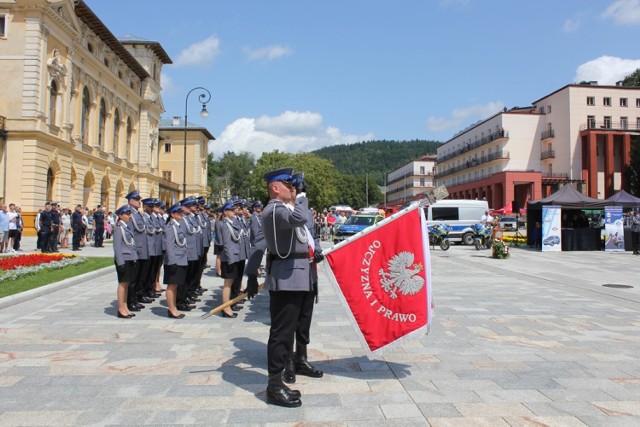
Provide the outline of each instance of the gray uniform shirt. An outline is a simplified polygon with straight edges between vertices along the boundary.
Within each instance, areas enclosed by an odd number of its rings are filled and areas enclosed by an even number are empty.
[[[172,218],[165,228],[164,239],[164,244],[166,248],[164,259],[164,265],[174,265],[187,266],[188,262],[187,253],[187,237],[179,222]]]
[[[221,247],[221,251],[220,254],[221,260],[230,264],[244,260],[242,248],[242,241],[244,234],[244,230],[239,222],[228,218],[225,218],[220,221],[219,232],[219,243]]]
[[[253,275],[257,276],[258,268],[260,267],[264,253],[267,247],[262,227],[262,216],[254,212],[251,217],[250,226],[251,234],[250,238],[251,244],[250,253],[244,271],[246,275]]]
[[[134,236],[125,223],[120,220],[115,227],[113,233],[113,246],[115,261],[116,265],[124,265],[126,261],[136,261],[138,258]]]
[[[157,240],[156,232],[156,228],[155,223],[151,215],[145,212],[141,214],[144,221],[147,237],[147,244],[149,257],[153,257],[161,255],[161,251],[156,245],[156,238]]]
[[[263,230],[268,249],[273,258],[264,286],[270,291],[312,291],[309,271],[310,265],[308,257],[302,257],[309,252],[309,245],[306,241],[307,235],[304,229],[308,219],[308,200],[305,196],[296,198],[295,206],[292,212],[282,201],[270,200],[264,210],[262,217]]]
[[[138,256],[138,259],[144,260],[149,259],[148,245],[147,240],[147,235],[144,221],[140,213],[131,205],[131,219],[127,225],[127,226],[132,233],[134,237],[136,244],[136,248]]]
[[[181,228],[185,231],[187,242],[187,255],[188,261],[196,261],[199,259],[197,246],[198,242],[197,237],[197,229],[192,226],[188,215],[184,215],[180,223]]]

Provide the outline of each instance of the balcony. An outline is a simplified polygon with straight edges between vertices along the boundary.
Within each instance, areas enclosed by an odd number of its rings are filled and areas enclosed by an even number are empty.
[[[496,132],[467,145],[464,147],[444,156],[436,158],[436,164],[440,163],[455,157],[463,153],[467,152],[484,145],[502,138],[509,139],[509,132],[502,130],[497,132]]]
[[[541,140],[545,140],[547,139],[554,138],[554,131],[553,129],[549,129],[541,133]]]
[[[160,187],[165,189],[177,191],[179,192],[180,190],[180,184],[176,183],[165,178],[160,177],[159,180],[159,185]]]
[[[555,151],[553,150],[549,150],[541,153],[541,160],[544,160],[551,159],[555,158]]]
[[[436,179],[440,179],[445,176],[446,176],[474,167],[498,160],[510,159],[510,152],[500,150],[500,151],[481,157],[478,159],[473,159],[465,163],[465,164],[449,168],[435,175]]]
[[[636,133],[640,133],[640,123],[634,123],[630,124],[626,121],[618,122],[614,122],[610,120],[606,120],[600,121],[591,120],[580,125],[580,131],[588,131],[592,130],[603,131],[610,131],[608,130]]]

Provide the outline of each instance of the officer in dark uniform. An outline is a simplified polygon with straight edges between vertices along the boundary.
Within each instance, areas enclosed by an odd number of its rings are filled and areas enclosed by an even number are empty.
[[[138,258],[133,276],[133,280],[129,283],[128,300],[128,309],[131,311],[140,311],[144,306],[141,302],[148,303],[152,302],[149,298],[142,295],[142,288],[148,278],[144,276],[144,272],[148,273],[149,256],[148,251],[147,234],[144,220],[138,210],[141,204],[141,197],[138,190],[134,190],[125,196],[131,209],[131,220],[127,225],[134,237]]]
[[[72,251],[81,251],[80,247],[80,243],[82,236],[83,228],[83,224],[82,217],[83,217],[81,205],[77,205],[71,217],[72,237]]]
[[[40,224],[40,230],[38,234],[38,248],[44,253],[49,252],[48,247],[49,238],[52,231],[52,224],[51,203],[46,201],[45,206],[45,210],[41,212],[39,220]]]
[[[49,237],[48,244],[48,252],[58,252],[58,238],[60,229],[61,219],[60,214],[58,210],[59,207],[58,202],[52,202],[51,205],[52,209],[51,210],[51,233]]]
[[[98,205],[93,215],[94,223],[94,247],[103,247],[104,231],[104,227],[105,215],[101,205]]]
[[[303,302],[302,308],[297,323],[295,338],[295,353],[290,354],[287,363],[283,378],[285,382],[291,384],[296,382],[296,374],[316,378],[320,378],[324,375],[322,371],[314,368],[307,360],[307,346],[310,341],[310,330],[314,305],[314,299],[317,303],[318,285],[317,263],[321,262],[324,258],[320,244],[320,239],[316,234],[311,211],[309,210],[306,225],[306,231],[313,251],[313,261],[310,266],[310,281],[313,292],[307,294]],[[297,195],[304,194],[306,189],[304,181],[304,174],[300,172],[292,176]]]
[[[270,199],[262,214],[263,231],[268,250],[267,265],[268,272],[264,286],[269,290],[271,323],[267,349],[268,371],[267,403],[287,407],[297,407],[302,404],[299,391],[290,389],[284,384],[282,376],[288,356],[292,353],[294,337],[299,318],[305,301],[313,291],[310,281],[310,261],[311,253],[308,235],[305,229],[309,214],[308,201],[305,195],[301,193],[296,199],[296,192],[292,182],[292,168],[283,168],[264,174]]]

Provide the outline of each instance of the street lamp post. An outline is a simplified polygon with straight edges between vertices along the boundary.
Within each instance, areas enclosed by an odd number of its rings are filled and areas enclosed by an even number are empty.
[[[202,105],[202,109],[200,113],[200,117],[204,119],[208,117],[208,112],[206,106],[206,104],[210,101],[211,97],[210,91],[202,87],[195,87],[188,92],[185,99],[184,129],[184,141],[183,164],[183,198],[186,198],[186,177],[187,155],[187,133],[188,103],[188,99],[191,93],[197,90],[200,90],[199,101]]]

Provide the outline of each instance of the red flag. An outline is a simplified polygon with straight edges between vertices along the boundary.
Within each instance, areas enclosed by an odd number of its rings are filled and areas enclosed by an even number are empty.
[[[430,264],[427,229],[421,207],[414,207],[398,213],[374,226],[351,240],[346,241],[327,254],[326,258],[353,317],[370,351],[375,352],[390,344],[411,334],[427,330],[431,320],[431,293]]]

